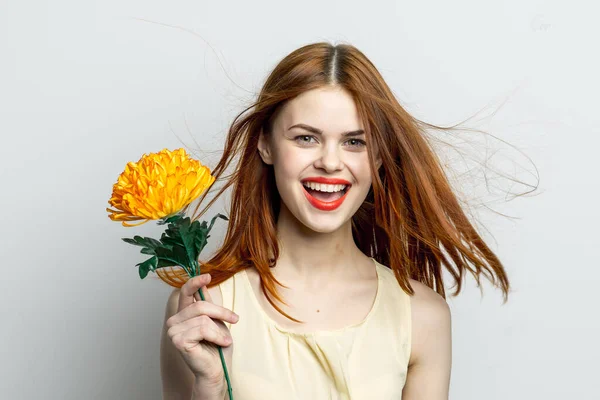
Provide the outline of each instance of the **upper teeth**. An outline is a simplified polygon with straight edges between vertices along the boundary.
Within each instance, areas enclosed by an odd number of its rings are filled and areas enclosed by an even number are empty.
[[[313,182],[304,182],[303,185],[311,189],[324,192],[337,192],[345,189],[347,185],[339,185],[321,184]]]

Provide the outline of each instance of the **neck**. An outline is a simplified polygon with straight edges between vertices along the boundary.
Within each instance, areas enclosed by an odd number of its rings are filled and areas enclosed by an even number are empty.
[[[362,252],[355,244],[352,234],[352,228],[350,219],[336,230],[331,232],[317,232],[307,227],[299,221],[283,206],[277,221],[277,232],[280,248],[280,256],[273,271],[277,279],[301,281],[310,284],[329,281],[333,279],[337,280],[341,277],[347,278],[361,274],[359,267],[366,256]]]

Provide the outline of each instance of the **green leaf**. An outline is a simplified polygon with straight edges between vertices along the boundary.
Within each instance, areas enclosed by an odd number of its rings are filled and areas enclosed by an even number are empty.
[[[185,213],[182,209],[178,213],[167,218],[163,218],[158,221],[157,224],[160,225],[168,224],[169,223],[178,221],[181,217],[182,218]]]
[[[181,246],[174,246],[172,250],[172,253],[175,259],[178,260],[181,265],[185,265],[186,267],[190,267],[191,263],[188,258],[187,252],[185,248]]]
[[[174,246],[183,246],[183,245],[182,241],[178,238],[174,238],[167,236],[163,232],[163,236],[161,238],[163,245],[162,247],[172,248]]]
[[[122,238],[126,242],[134,245],[143,246],[143,248],[139,251],[143,254],[154,255],[156,254],[156,248],[163,247],[163,244],[159,241],[155,239],[148,237],[134,236],[133,239]]]
[[[167,219],[162,221],[161,225],[168,223],[167,227],[161,236],[160,241],[149,237],[136,236],[132,239],[122,238],[125,242],[142,247],[141,253],[154,256],[143,262],[138,264],[141,279],[145,278],[150,271],[154,271],[158,268],[182,266],[190,275],[197,264],[200,253],[207,243],[208,234],[217,218],[221,218],[227,221],[230,219],[220,213],[213,217],[209,227],[206,221],[193,221],[188,217],[184,217],[182,212]]]
[[[141,246],[145,246],[142,239],[144,239],[141,237],[136,235],[133,239],[127,238],[122,238],[122,240],[128,243],[135,245]]]
[[[186,254],[184,248],[180,246],[175,246],[171,249],[161,248],[156,248],[156,253],[159,259],[163,259],[167,261],[171,261],[173,266],[178,265],[184,267],[189,267]]]
[[[197,261],[202,250],[204,246],[203,245],[206,234],[205,229],[203,229],[201,225],[198,221],[194,221],[190,228],[191,243],[191,247],[193,251],[193,256],[195,261]]]
[[[186,254],[188,261],[188,265],[192,265],[198,258],[199,254],[196,250],[195,242],[196,232],[194,228],[194,224],[190,224],[190,218],[185,218],[181,223],[179,232]]]
[[[158,258],[158,261],[157,268],[172,267],[177,266],[175,262],[166,259],[160,258]]]
[[[141,263],[136,264],[136,266],[139,266],[139,275],[141,279],[144,279],[148,274],[150,270],[154,271],[156,269],[157,265],[157,258],[158,257],[154,256]]]
[[[160,241],[157,240],[149,237],[142,237],[137,235],[132,239],[126,238],[122,238],[122,240],[128,243],[135,245],[142,246],[150,248],[154,248],[161,245]]]
[[[182,219],[177,221],[169,224],[165,229],[164,234],[169,237],[174,238],[179,238],[180,224],[181,226]]]
[[[225,216],[219,213],[212,218],[211,223],[208,229],[207,234],[211,230],[214,223],[216,219],[217,218],[221,218],[227,221],[228,221],[228,218]]]
[[[207,242],[206,237],[207,239],[206,230],[202,229],[201,229],[199,230],[198,230],[194,238],[194,251],[199,255],[205,246]]]
[[[144,239],[146,240],[148,247],[152,246],[155,247],[159,247],[162,245],[160,241],[152,238],[150,237],[145,237]]]

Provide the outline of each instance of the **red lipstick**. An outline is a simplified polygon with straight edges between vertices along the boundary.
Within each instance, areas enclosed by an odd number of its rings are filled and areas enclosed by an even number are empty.
[[[302,180],[302,182],[312,182],[328,184],[338,184],[347,185],[346,190],[342,197],[336,200],[330,202],[326,202],[318,199],[312,196],[306,189],[304,185],[302,185],[303,191],[307,200],[316,208],[325,211],[331,211],[336,209],[342,204],[346,197],[350,188],[351,184],[347,181],[342,179],[334,178],[315,177],[311,177]]]
[[[304,179],[300,182],[312,182],[328,184],[334,184],[351,185],[351,183],[346,180],[337,178],[315,177],[309,177]]]

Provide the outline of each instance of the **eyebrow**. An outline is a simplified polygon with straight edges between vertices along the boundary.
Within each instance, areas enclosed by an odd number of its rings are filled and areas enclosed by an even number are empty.
[[[292,126],[287,129],[290,130],[293,128],[300,128],[311,132],[319,135],[323,135],[323,131],[317,128],[301,123]],[[365,134],[364,130],[360,129],[360,130],[351,131],[342,133],[343,138],[344,137],[355,136],[359,136]]]

